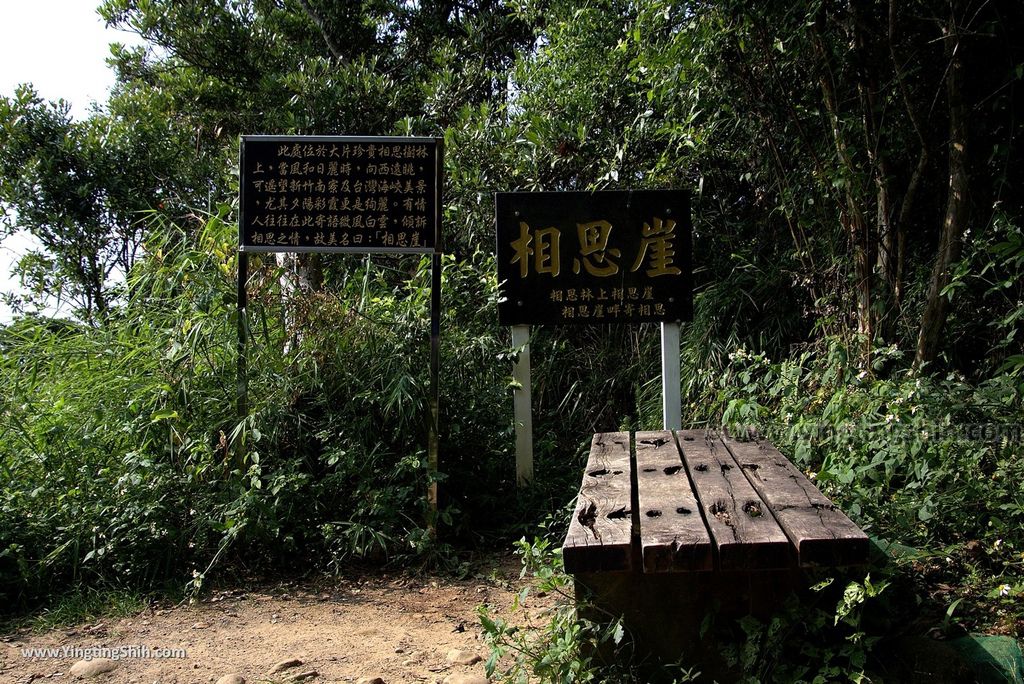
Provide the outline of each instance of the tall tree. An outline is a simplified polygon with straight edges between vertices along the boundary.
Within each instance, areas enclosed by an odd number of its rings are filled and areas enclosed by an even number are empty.
[[[174,176],[187,167],[188,151],[166,126],[164,116],[158,109],[135,107],[130,118],[99,113],[80,123],[71,119],[67,104],[45,102],[26,85],[10,97],[0,98],[0,202],[5,208],[3,230],[8,234],[22,229],[31,233],[42,247],[21,261],[22,278],[40,298],[52,294],[72,303],[83,320],[99,324],[111,305],[111,289],[116,287],[115,271],[123,277],[133,266],[145,236],[143,214],[180,194],[200,169]]]
[[[731,223],[756,245],[782,238],[790,244],[781,257],[800,273],[792,280],[807,291],[807,305],[833,333],[850,329],[863,336],[862,361],[868,367],[871,345],[898,343],[925,365],[943,351],[951,282],[965,234],[983,231],[997,213],[1021,216],[1021,203],[1005,194],[1006,177],[1020,177],[1021,140],[1015,135],[1023,50],[1014,35],[1024,23],[1019,3],[934,0],[856,2],[833,1],[779,5],[738,2],[654,3],[642,13],[634,33],[643,48],[637,62],[648,70],[652,116],[643,125],[661,127],[668,149],[658,168],[667,169],[680,160],[702,178],[706,201],[751,212],[753,223]]]

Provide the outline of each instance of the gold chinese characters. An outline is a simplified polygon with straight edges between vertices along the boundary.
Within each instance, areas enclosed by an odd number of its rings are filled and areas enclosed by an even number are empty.
[[[533,229],[525,222],[519,221],[519,238],[509,243],[513,251],[510,263],[518,266],[520,278],[527,278],[531,271],[557,278],[561,273],[561,250],[562,232],[557,226]],[[580,274],[581,270],[594,277],[605,278],[614,276],[620,272],[621,248],[609,246],[614,226],[605,219],[576,224],[578,250],[573,260],[573,274]],[[675,220],[653,217],[649,223],[643,223],[636,255],[629,270],[634,273],[643,268],[647,278],[678,275],[683,272],[675,263],[676,250],[674,245],[676,224]]]

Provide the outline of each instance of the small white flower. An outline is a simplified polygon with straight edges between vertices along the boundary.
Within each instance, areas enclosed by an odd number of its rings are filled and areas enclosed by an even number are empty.
[[[1009,595],[1011,590],[1011,586],[1007,584],[1003,584],[999,586],[999,594],[1001,597],[1005,597]]]

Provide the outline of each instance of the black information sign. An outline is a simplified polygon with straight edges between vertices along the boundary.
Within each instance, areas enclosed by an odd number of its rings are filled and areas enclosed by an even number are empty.
[[[439,227],[442,145],[440,139],[403,137],[300,136],[253,136],[241,138],[240,250],[247,252],[434,252],[439,246]]]
[[[691,237],[690,208],[687,194],[681,191],[607,191],[590,193],[584,192],[496,193],[496,218],[498,277],[500,282],[499,323],[509,325],[553,323],[584,324],[689,320],[692,316]]]

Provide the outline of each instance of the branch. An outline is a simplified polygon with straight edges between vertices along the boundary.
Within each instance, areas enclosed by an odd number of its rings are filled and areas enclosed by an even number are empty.
[[[330,52],[336,61],[344,64],[348,61],[340,49],[333,40],[328,31],[325,22],[322,17],[310,4],[307,0],[298,0],[299,4],[317,27]]]
[[[968,218],[968,201],[969,181],[967,163],[967,108],[964,101],[964,72],[963,43],[956,19],[957,1],[952,0],[950,21],[943,33],[946,55],[949,62],[945,81],[949,114],[949,187],[946,208],[939,243],[920,326],[915,365],[919,369],[935,360],[939,351],[947,315],[947,300],[944,291],[951,281],[951,268],[960,256],[963,238]]]

